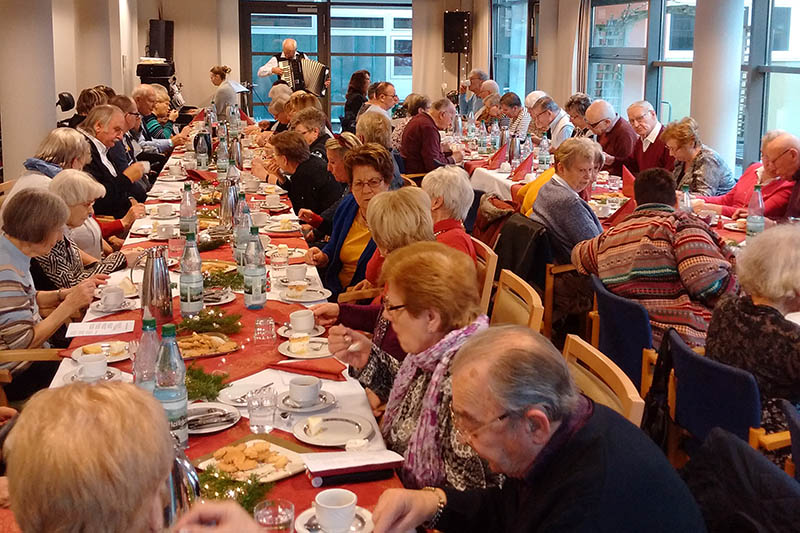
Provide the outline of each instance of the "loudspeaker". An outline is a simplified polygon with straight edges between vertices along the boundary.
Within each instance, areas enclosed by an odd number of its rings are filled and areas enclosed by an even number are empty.
[[[444,52],[457,53],[468,53],[471,43],[471,13],[468,11],[444,11]]]
[[[155,56],[164,58],[168,61],[173,61],[174,39],[174,21],[150,19],[149,22],[149,44],[148,48],[150,56]]]

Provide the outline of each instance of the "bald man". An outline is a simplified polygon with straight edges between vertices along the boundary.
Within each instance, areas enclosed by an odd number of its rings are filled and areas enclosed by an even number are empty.
[[[612,105],[604,100],[596,100],[590,105],[585,114],[587,123],[592,131],[597,136],[597,140],[602,147],[605,161],[604,169],[609,171],[612,175],[621,176],[623,163],[632,156],[635,144],[638,137],[636,133],[628,122],[617,114]]]
[[[297,52],[297,43],[295,39],[287,38],[282,42],[282,53],[273,55],[266,64],[259,68],[258,73],[258,77],[267,77],[271,75],[275,75],[280,76],[283,71],[279,66],[279,62],[297,58],[298,59],[302,59],[307,56],[302,52]]]
[[[785,132],[767,144],[762,153],[762,159],[764,167],[767,171],[784,179],[793,180],[795,184],[786,210],[785,217],[800,217],[800,138]]]
[[[674,165],[674,160],[661,137],[664,127],[658,120],[653,106],[645,100],[632,103],[627,109],[628,121],[638,137],[635,143],[632,156],[624,162],[625,166],[635,175],[644,170],[651,168],[664,168],[672,172]]]

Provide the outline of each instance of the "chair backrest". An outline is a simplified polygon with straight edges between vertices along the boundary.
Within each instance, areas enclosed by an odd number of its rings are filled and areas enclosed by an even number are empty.
[[[481,199],[485,191],[473,189],[474,197],[473,202],[464,221],[463,221],[466,232],[471,235],[474,227],[475,222],[480,205]]]
[[[401,174],[405,173],[405,161],[404,159],[398,150],[392,150],[392,155],[396,163]]]
[[[374,288],[346,291],[339,294],[337,298],[337,303],[346,303],[363,300],[371,300],[378,296],[380,296],[383,290],[383,287],[374,287]]]
[[[633,383],[616,364],[587,342],[573,334],[568,334],[564,345],[563,354],[575,382],[579,389],[588,397],[597,403],[604,405],[616,411],[638,427],[641,423],[644,407],[644,402]]]
[[[749,429],[760,427],[761,415],[761,405],[758,387],[753,375],[746,371],[700,356],[689,347],[673,329],[668,334],[676,384],[675,393],[675,422],[702,442],[713,427],[721,427],[748,442]]]
[[[544,290],[547,264],[553,262],[551,250],[545,227],[541,224],[518,213],[513,213],[503,225],[494,249],[498,256],[498,268],[510,270],[531,284]]]
[[[784,399],[780,401],[782,411],[786,417],[791,438],[791,447],[792,459],[795,464],[795,478],[800,482],[800,413],[794,404]]]
[[[493,324],[503,324],[507,323],[527,326],[536,332],[540,332],[544,309],[538,293],[527,283],[521,278],[509,270],[502,270],[499,280],[490,321]]]
[[[621,368],[639,390],[641,386],[642,362],[643,349],[652,348],[652,334],[648,314],[645,308],[637,302],[615,295],[608,290],[597,276],[592,275],[592,285],[597,298],[597,307],[599,319],[599,339],[598,346],[601,351]]]
[[[478,239],[471,237],[475,249],[477,262],[476,263],[478,278],[478,282],[481,292],[481,300],[480,304],[481,312],[485,314],[488,310],[491,297],[497,262],[497,254],[487,245]]]
[[[7,194],[13,187],[18,179],[13,179],[11,180],[7,180],[0,183],[0,206],[5,201]]]

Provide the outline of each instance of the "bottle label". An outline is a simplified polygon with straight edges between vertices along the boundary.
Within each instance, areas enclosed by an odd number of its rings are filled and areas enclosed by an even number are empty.
[[[181,399],[162,402],[164,408],[167,416],[170,433],[178,439],[179,443],[184,447],[188,440],[187,404],[186,396],[184,395]]]

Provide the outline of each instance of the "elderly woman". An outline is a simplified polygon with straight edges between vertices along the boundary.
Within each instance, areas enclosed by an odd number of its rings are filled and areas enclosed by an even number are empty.
[[[749,204],[755,185],[762,185],[761,191],[764,203],[764,215],[773,219],[783,218],[795,183],[789,179],[784,179],[771,173],[760,161],[748,166],[731,191],[726,194],[718,196],[702,196],[695,198],[692,202],[692,206],[695,212],[702,210],[710,210],[728,217],[738,218],[746,215]],[[761,145],[762,154],[769,143],[785,132],[779,130],[768,131],[762,138]]]
[[[68,120],[67,125],[70,128],[76,128],[86,117],[93,107],[106,103],[108,98],[107,95],[96,87],[83,89],[80,93],[76,103],[76,113]]]
[[[762,426],[768,433],[787,429],[785,418],[776,399],[784,398],[800,406],[800,325],[787,319],[786,315],[800,311],[800,227],[793,225],[781,225],[772,228],[753,238],[748,238],[747,245],[737,257],[736,274],[745,294],[722,298],[715,307],[706,337],[706,355],[710,358],[745,370],[753,374],[758,384],[762,406]]]
[[[593,101],[587,94],[581,92],[577,92],[570,97],[564,107],[569,116],[571,121],[575,127],[572,137],[583,137],[594,138],[594,134],[589,126],[585,116],[586,111]]]
[[[95,285],[94,280],[90,279],[72,288],[55,291],[36,291],[30,272],[30,258],[47,255],[56,243],[63,238],[63,227],[69,215],[69,210],[61,198],[41,188],[31,188],[22,191],[7,201],[2,216],[2,233],[0,237],[0,279],[4,288],[0,296],[0,349],[23,349],[40,347],[75,313],[91,302]],[[13,363],[3,367],[18,371],[27,367],[29,363]],[[39,313],[40,308],[53,310],[43,320]]]
[[[476,260],[476,252],[471,238],[466,232],[463,224],[474,201],[475,195],[469,180],[468,174],[460,167],[453,165],[448,165],[429,172],[422,180],[421,187],[431,199],[431,210],[434,234],[437,241],[468,254],[472,259]]]
[[[218,65],[210,68],[210,81],[217,88],[213,98],[219,116],[223,117],[227,117],[228,107],[238,103],[237,95],[233,87],[230,82],[226,80],[227,75],[231,72],[231,68],[223,65]]]
[[[580,197],[579,193],[594,182],[598,171],[602,164],[602,151],[598,144],[586,138],[572,138],[563,142],[555,152],[556,172],[552,179],[542,186],[533,205],[532,219],[545,226],[548,232],[556,261],[560,264],[569,264],[571,251],[578,242],[592,238],[602,233],[602,227],[598,219],[587,202]]]
[[[685,116],[682,120],[669,123],[662,132],[662,138],[675,160],[674,174],[678,190],[688,184],[690,192],[705,196],[716,196],[728,193],[733,187],[735,183],[730,169],[720,155],[711,148],[703,144],[699,136],[697,123],[693,118]]]
[[[428,111],[430,107],[430,100],[426,96],[416,93],[410,93],[406,98],[403,105],[407,111],[406,117],[395,121],[391,136],[391,146],[394,151],[399,151],[401,146],[402,136],[406,126],[413,116],[417,115],[421,111]]]
[[[368,113],[358,120],[356,127],[356,134],[362,143],[376,143],[381,145],[392,154],[393,172],[393,176],[390,188],[395,189],[402,187],[404,184],[396,159],[400,155],[393,151],[391,138],[392,132],[392,127],[391,120],[383,113]]]
[[[475,117],[476,121],[484,122],[488,128],[489,124],[493,121],[500,118],[501,114],[500,107],[500,99],[501,97],[499,93],[492,93],[483,98],[483,105],[479,110]]]
[[[31,264],[31,271],[35,285],[40,290],[53,290],[70,288],[84,280],[97,275],[104,275],[123,268],[139,254],[135,251],[115,252],[102,259],[88,255],[77,246],[70,236],[70,232],[76,228],[80,228],[91,215],[94,200],[104,194],[104,188],[85,173],[78,170],[63,170],[50,182],[49,191],[64,200],[69,210],[66,227],[61,239],[56,242],[49,253],[35,257]],[[108,276],[99,276],[98,279],[104,279]]]
[[[173,463],[174,451],[164,410],[152,395],[131,384],[115,382],[89,385],[81,383],[42,391],[29,400],[5,443],[3,455],[7,463],[12,512],[23,533],[43,532],[92,531],[143,533],[165,531],[164,508],[169,504],[166,483]],[[31,482],[38,479],[47,483]]]
[[[444,486],[458,489],[483,488],[499,482],[471,448],[458,441],[451,416],[451,399],[450,364],[453,356],[470,335],[487,327],[489,321],[478,312],[479,299],[475,267],[467,256],[439,243],[418,242],[395,251],[389,255],[383,268],[382,279],[385,283],[384,315],[391,323],[401,346],[408,354],[402,363],[378,349],[362,334],[343,326],[334,326],[329,331],[330,348],[335,355],[350,365],[351,373],[388,404],[380,427],[388,448],[403,455],[405,459],[400,475],[405,487]]]
[[[152,109],[152,113],[142,117],[142,126],[146,131],[149,136],[155,139],[169,139],[177,132],[174,122],[178,117],[178,110],[170,110],[170,98],[166,88],[158,84],[150,84],[156,95],[155,104]]]
[[[353,148],[345,155],[344,162],[351,194],[346,196],[341,202],[334,216],[331,239],[323,249],[316,247],[310,248],[306,255],[306,262],[321,267],[327,266],[325,273],[324,285],[336,296],[347,287],[354,285],[364,279],[367,263],[372,256],[376,248],[366,221],[366,213],[370,200],[378,194],[388,190],[392,179],[393,159],[386,149],[374,142]]]
[[[333,176],[336,181],[344,186],[342,196],[322,213],[318,214],[308,209],[300,209],[297,216],[313,229],[313,234],[307,234],[311,242],[321,242],[332,233],[334,215],[341,202],[349,194],[348,177],[344,162],[344,158],[347,152],[353,148],[362,144],[360,140],[353,133],[345,132],[326,140],[325,145],[328,172]]]

